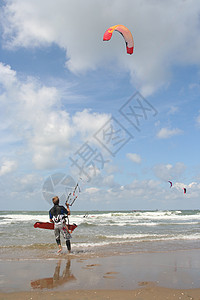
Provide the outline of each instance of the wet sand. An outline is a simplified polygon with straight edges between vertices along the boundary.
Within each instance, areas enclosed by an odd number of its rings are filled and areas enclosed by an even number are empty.
[[[200,300],[200,249],[186,250],[160,252],[149,252],[125,254],[108,256],[88,255],[82,255],[62,253],[61,255],[55,255],[50,258],[18,259],[5,259],[0,261],[1,276],[0,279],[0,299],[59,299],[76,300],[97,299],[101,300],[106,299],[134,299],[138,300],[165,299],[177,299]]]
[[[166,300],[164,299],[173,300],[179,299],[186,300],[200,300],[200,289],[185,290],[181,290],[169,289],[161,287],[147,287],[143,289],[131,290],[132,291],[126,290],[125,291],[119,290],[79,290],[75,291],[73,290],[62,292],[24,292],[5,294],[0,293],[0,299],[5,300],[15,299],[16,300],[23,300],[27,299],[34,300],[47,300],[51,299],[62,300],[109,300],[107,299],[114,300],[156,300]]]

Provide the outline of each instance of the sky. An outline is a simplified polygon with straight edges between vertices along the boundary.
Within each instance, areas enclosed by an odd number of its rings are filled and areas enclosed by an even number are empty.
[[[81,190],[71,210],[87,211],[92,210],[163,210],[200,209],[200,23],[200,2],[196,0],[135,0],[113,1],[97,0],[74,1],[62,0],[4,0],[0,6],[0,101],[1,105],[0,142],[0,166],[1,210],[49,210],[52,204],[51,197],[58,194],[61,199],[71,192],[78,181]],[[124,39],[118,32],[114,32],[110,41],[103,41],[103,34],[111,25],[122,24],[131,30],[134,41],[134,51],[132,55],[127,54]],[[184,195],[183,187],[188,191]],[[169,181],[173,183],[171,188]]]

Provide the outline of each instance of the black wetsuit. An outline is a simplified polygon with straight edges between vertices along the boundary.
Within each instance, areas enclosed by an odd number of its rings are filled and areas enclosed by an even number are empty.
[[[61,232],[66,241],[66,245],[69,251],[71,250],[71,245],[70,240],[71,236],[68,232],[65,223],[65,218],[68,214],[68,213],[67,209],[63,206],[57,205],[55,205],[50,209],[49,214],[50,219],[52,219],[54,223],[54,230],[56,241],[58,245],[61,245],[60,234]]]

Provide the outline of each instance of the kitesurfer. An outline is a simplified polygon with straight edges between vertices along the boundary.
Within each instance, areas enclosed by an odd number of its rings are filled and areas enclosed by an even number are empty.
[[[49,213],[50,222],[54,223],[54,230],[56,242],[59,248],[58,253],[62,251],[62,249],[60,237],[60,233],[62,233],[63,236],[66,241],[66,244],[69,254],[71,250],[71,242],[70,244],[71,233],[66,224],[66,220],[65,220],[70,214],[69,204],[67,203],[66,202],[67,209],[63,206],[59,205],[59,200],[58,196],[56,196],[52,198],[52,201],[54,205],[50,210]]]

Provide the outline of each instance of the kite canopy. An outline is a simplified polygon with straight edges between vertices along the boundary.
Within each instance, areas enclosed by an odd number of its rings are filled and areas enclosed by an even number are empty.
[[[186,188],[183,188],[184,192],[185,195],[186,193]]]
[[[112,26],[106,30],[103,37],[103,41],[109,41],[111,39],[113,32],[113,31],[117,31],[122,35],[124,39],[126,44],[127,52],[128,54],[132,54],[133,52],[134,47],[134,43],[132,35],[129,29],[123,25],[114,25],[116,26]]]
[[[172,182],[171,181],[167,181],[170,183],[170,189],[172,186]]]

